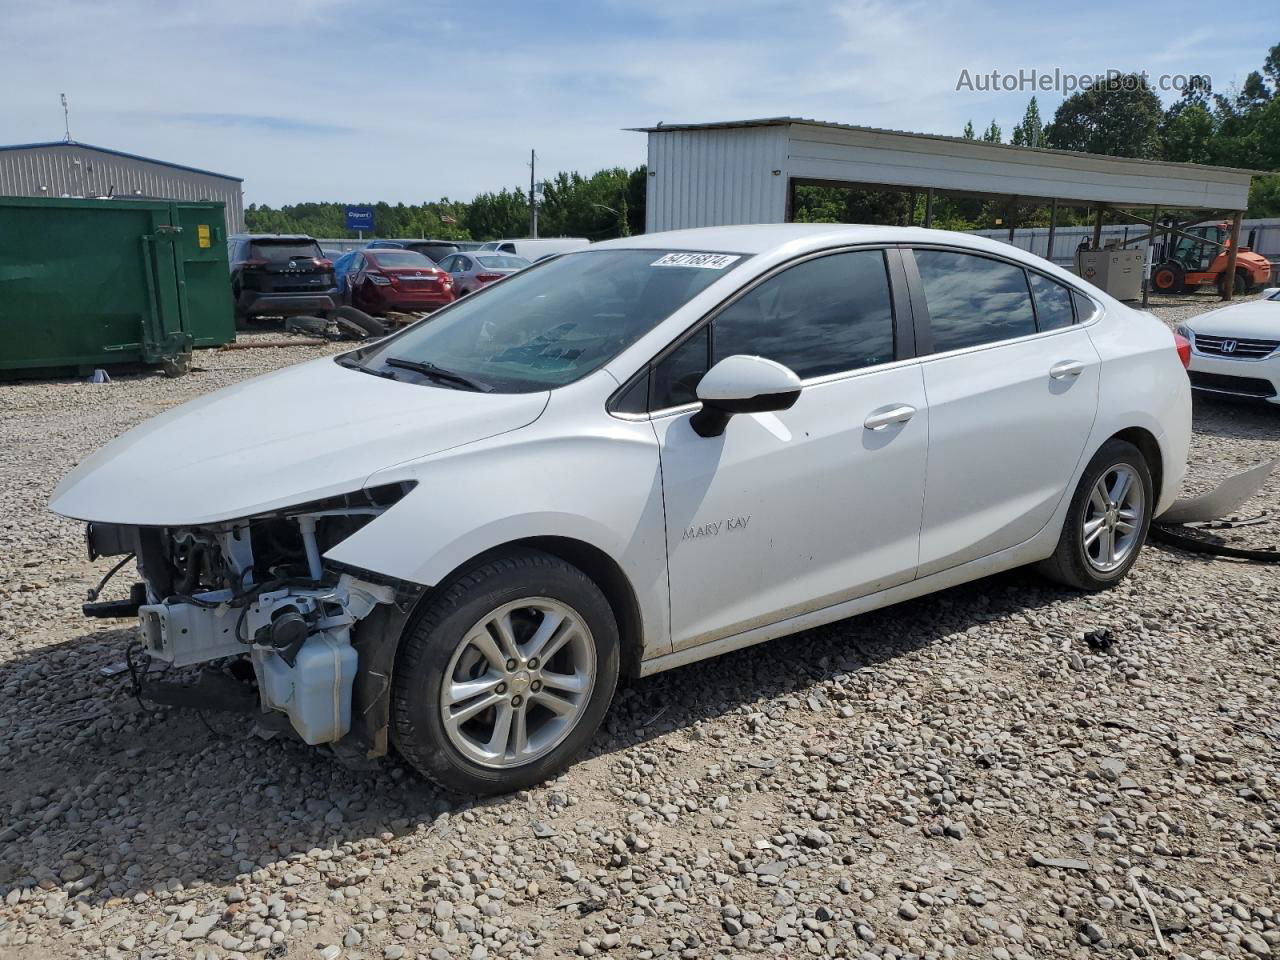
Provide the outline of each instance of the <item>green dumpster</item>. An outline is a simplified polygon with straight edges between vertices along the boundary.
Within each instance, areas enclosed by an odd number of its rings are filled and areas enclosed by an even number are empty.
[[[40,375],[85,374],[98,367],[159,363],[171,372],[184,369],[193,347],[217,346],[234,340],[235,329],[227,259],[224,210],[221,202],[112,199],[106,200],[0,197],[0,378]]]

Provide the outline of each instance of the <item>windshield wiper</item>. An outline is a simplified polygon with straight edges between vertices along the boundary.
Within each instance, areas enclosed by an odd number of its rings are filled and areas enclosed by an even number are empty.
[[[406,369],[417,372],[434,379],[457,384],[471,390],[482,392],[490,392],[494,389],[491,385],[483,383],[425,361],[418,361],[405,358],[388,357],[383,362],[388,366]]]
[[[340,366],[383,378],[396,379],[394,372],[389,370],[385,371],[381,371],[370,368],[362,364],[355,360],[347,359],[338,359],[337,362]]]

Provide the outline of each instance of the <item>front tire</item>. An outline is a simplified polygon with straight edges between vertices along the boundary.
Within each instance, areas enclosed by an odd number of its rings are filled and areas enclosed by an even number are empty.
[[[620,639],[612,609],[597,585],[580,570],[558,558],[537,550],[519,550],[484,561],[440,587],[405,634],[398,656],[392,694],[393,739],[402,756],[424,776],[449,790],[469,794],[498,794],[530,787],[564,770],[587,747],[599,727],[613,697],[620,665]]]
[[[1040,565],[1041,572],[1053,580],[1079,590],[1096,591],[1111,587],[1127,574],[1135,562],[1146,539],[1155,502],[1150,470],[1141,452],[1130,443],[1113,439],[1104,444],[1085,469],[1071,501],[1055,553]]]

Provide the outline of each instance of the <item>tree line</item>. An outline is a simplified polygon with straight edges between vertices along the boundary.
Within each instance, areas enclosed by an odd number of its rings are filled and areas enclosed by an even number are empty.
[[[576,172],[562,172],[540,185],[538,197],[538,227],[540,236],[574,236],[598,240],[644,232],[646,171],[643,166],[635,169],[611,168],[585,177]],[[376,202],[364,204],[373,208],[375,233],[383,237],[426,237],[461,240],[487,240],[529,236],[529,201],[527,191],[518,188],[482,193],[469,202],[444,199],[414,204]],[[317,202],[273,207],[251,203],[245,211],[246,228],[251,232],[274,233],[302,233],[321,238],[346,238],[358,235],[345,227],[345,203]]]

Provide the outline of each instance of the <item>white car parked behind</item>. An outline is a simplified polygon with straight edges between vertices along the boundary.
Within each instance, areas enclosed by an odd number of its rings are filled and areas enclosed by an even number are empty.
[[[147,654],[180,665],[245,654],[253,661],[264,707],[286,712],[308,743],[346,739],[377,755],[393,743],[420,772],[455,790],[485,793],[527,787],[566,767],[595,735],[621,674],[646,675],[1033,562],[1075,589],[1110,587],[1134,564],[1152,518],[1172,504],[1186,467],[1191,395],[1173,335],[1155,318],[1128,308],[1048,262],[987,238],[914,228],[775,225],[700,229],[614,240],[537,264],[381,341],[236,385],[167,412],[125,434],[72,471],[53,496],[52,509],[89,522],[90,556],[135,554],[143,582],[133,592]],[[120,615],[129,602],[86,611]]]
[[[523,257],[531,262],[551,255],[581,250],[587,248],[591,242],[585,238],[558,237],[556,238],[513,239],[489,241],[481,245],[480,251],[502,253]]]
[[[1176,332],[1191,342],[1192,349],[1189,370],[1192,389],[1210,394],[1265,400],[1271,403],[1280,403],[1280,287],[1264,290],[1261,299],[1231,305],[1201,314],[1179,326]]]

